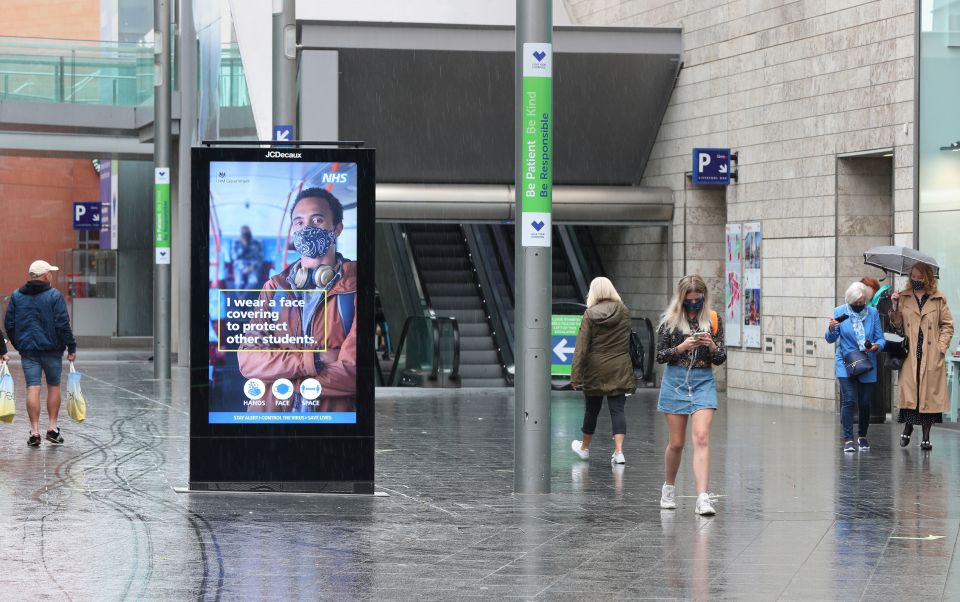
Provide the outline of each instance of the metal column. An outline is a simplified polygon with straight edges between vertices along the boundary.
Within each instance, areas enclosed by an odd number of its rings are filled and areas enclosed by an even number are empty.
[[[191,179],[191,149],[195,141],[197,105],[197,39],[193,14],[193,0],[179,0],[178,21],[178,85],[180,93],[180,114],[178,166],[178,238],[179,248],[184,250],[191,249],[192,186]],[[186,283],[191,282],[191,260],[189,251],[178,255],[179,282],[183,283],[179,289],[178,300],[180,315],[178,326],[178,366],[188,367],[190,358],[191,322],[189,318],[191,293],[190,288]]]
[[[171,16],[169,0],[155,0],[154,7],[155,52],[154,61],[154,118],[155,210],[154,235],[155,257],[154,290],[154,376],[158,379],[170,379],[171,367],[171,285],[170,260],[171,256],[170,203],[171,94],[170,76],[171,72],[170,31]]]
[[[273,75],[272,80],[273,102],[272,111],[273,125],[290,125],[294,127],[291,139],[302,139],[297,121],[297,80],[295,0],[273,0],[273,47],[272,57]]]
[[[551,430],[550,407],[550,325],[552,286],[551,222],[552,172],[552,0],[518,0],[516,23],[516,170],[515,174],[516,214],[516,275],[517,305],[515,331],[517,341],[515,385],[515,442],[514,485],[516,493],[550,493],[550,450]]]

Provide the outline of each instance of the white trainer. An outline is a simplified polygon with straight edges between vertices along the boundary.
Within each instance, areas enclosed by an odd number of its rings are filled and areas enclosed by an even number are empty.
[[[708,493],[702,493],[698,495],[695,510],[696,514],[706,516],[711,516],[716,514],[716,512],[710,501]]]
[[[571,444],[571,447],[574,453],[575,453],[583,460],[589,459],[589,449],[582,449],[582,441],[578,440],[574,440]]]
[[[663,509],[676,509],[675,492],[675,486],[664,484],[662,487],[660,506]]]
[[[622,452],[617,452],[612,455],[611,459],[611,463],[621,465],[625,464],[625,458]]]

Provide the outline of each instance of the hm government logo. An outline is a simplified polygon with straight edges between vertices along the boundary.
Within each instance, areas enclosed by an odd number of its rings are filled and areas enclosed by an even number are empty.
[[[265,154],[266,158],[275,158],[294,159],[298,159],[302,158],[302,153],[284,152],[274,151],[270,151]]]
[[[249,184],[251,178],[244,176],[228,176],[228,172],[224,171],[217,171],[216,178],[216,182],[219,184],[240,184],[242,185]]]

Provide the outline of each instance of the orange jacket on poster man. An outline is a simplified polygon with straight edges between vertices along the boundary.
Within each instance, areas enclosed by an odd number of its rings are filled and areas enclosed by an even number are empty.
[[[299,351],[303,345],[272,345],[264,344],[242,345],[238,354],[240,369],[245,378],[260,378],[266,385],[265,406],[248,406],[248,411],[265,412],[277,412],[292,411],[299,393],[286,402],[277,401],[271,393],[271,384],[282,377],[291,380],[297,393],[302,380],[313,377],[321,383],[322,391],[318,405],[310,407],[308,411],[325,412],[356,412],[356,295],[357,287],[356,262],[343,260],[340,276],[328,291],[324,311],[318,308],[312,319],[312,331],[317,339],[316,348],[326,351]],[[275,307],[270,310],[280,313],[275,323],[286,323],[288,330],[284,332],[266,332],[262,334],[290,334],[299,337],[303,332],[302,307]],[[278,298],[277,294],[292,289],[287,279],[294,265],[267,281],[259,296],[266,309],[270,300]],[[346,333],[338,304],[338,296],[352,295],[353,319]],[[323,364],[318,374],[315,355]],[[265,319],[256,319],[250,323],[270,322]],[[322,339],[326,332],[326,345]]]

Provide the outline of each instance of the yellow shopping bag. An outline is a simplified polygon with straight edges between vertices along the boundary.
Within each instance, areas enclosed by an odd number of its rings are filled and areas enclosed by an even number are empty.
[[[0,421],[7,423],[12,423],[16,413],[13,380],[8,367],[7,362],[0,362]]]
[[[78,422],[84,422],[86,414],[86,406],[80,385],[81,374],[75,370],[74,362],[70,362],[67,385],[67,407],[68,415],[74,420]]]

